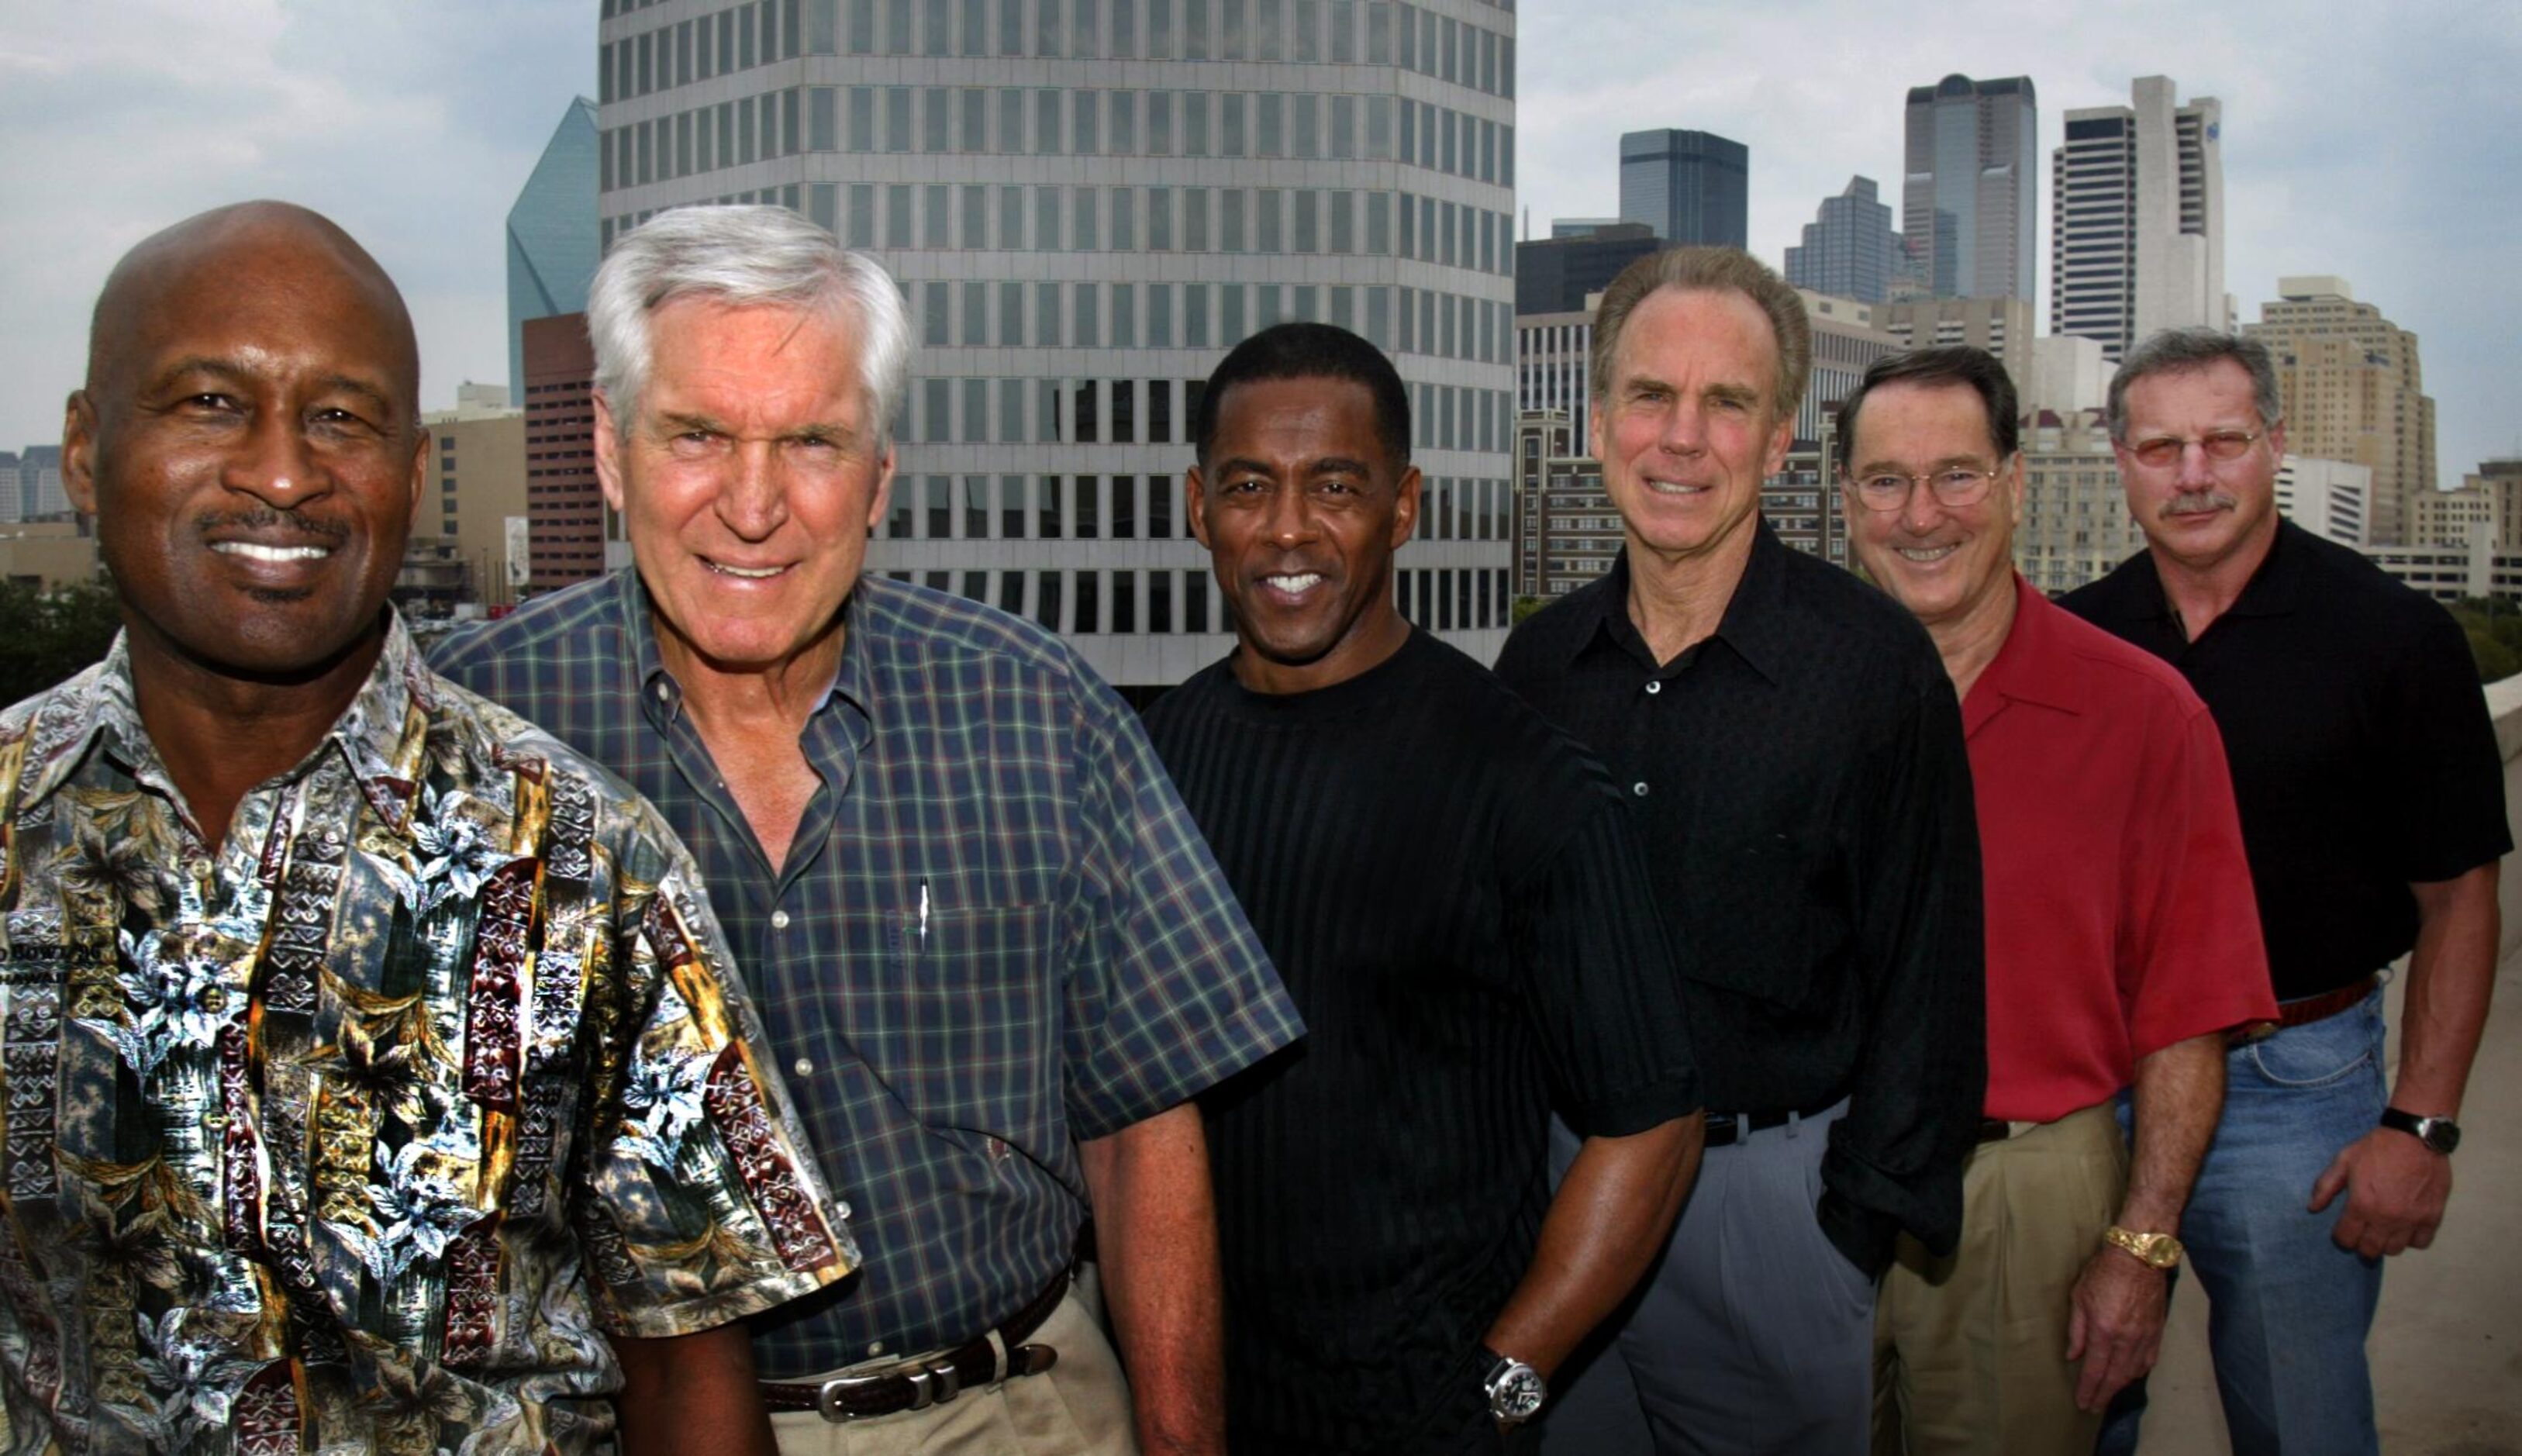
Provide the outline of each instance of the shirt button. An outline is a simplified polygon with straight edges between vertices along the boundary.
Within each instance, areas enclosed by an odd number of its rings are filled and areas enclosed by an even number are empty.
[[[775,910],[771,918],[771,928],[784,930],[789,923],[789,915],[783,910]]]
[[[1645,797],[1649,792],[1649,784],[1642,780],[1635,782],[1632,786],[1632,791],[1635,796]]]
[[[867,1347],[867,1352],[870,1356],[881,1355],[884,1351],[885,1346],[882,1340],[870,1341]]]
[[[667,683],[661,681],[656,684],[655,689],[656,696],[661,702],[669,700],[671,696],[671,689]]]
[[[212,863],[208,859],[197,859],[188,866],[190,874],[196,878],[206,879],[211,876],[213,869]]]
[[[854,1216],[851,1206],[847,1200],[836,1202],[834,1210],[838,1217],[845,1220]]]
[[[814,1070],[814,1062],[809,1058],[800,1057],[792,1062],[792,1070],[795,1075],[802,1077],[811,1075]]]
[[[1655,695],[1660,692],[1662,685],[1660,680],[1651,680],[1645,686],[1645,691],[1650,695]]]

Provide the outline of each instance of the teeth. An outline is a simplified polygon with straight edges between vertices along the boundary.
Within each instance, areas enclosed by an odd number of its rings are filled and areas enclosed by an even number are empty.
[[[1649,489],[1659,493],[1672,494],[1690,494],[1703,493],[1707,488],[1700,486],[1692,486],[1679,483],[1659,481],[1650,479],[1645,482]]]
[[[741,568],[714,562],[707,563],[714,572],[746,580],[765,580],[781,574],[786,568],[782,567],[763,568]]]
[[[1300,593],[1325,580],[1320,573],[1305,573],[1300,574],[1264,576],[1265,584],[1290,594]]]
[[[211,549],[219,553],[236,555],[262,562],[280,563],[323,559],[331,554],[330,548],[315,546],[277,546],[249,541],[221,541],[212,543]]]
[[[1934,547],[1895,547],[1895,553],[1908,560],[1924,564],[1943,559],[1958,549],[1959,542]]]

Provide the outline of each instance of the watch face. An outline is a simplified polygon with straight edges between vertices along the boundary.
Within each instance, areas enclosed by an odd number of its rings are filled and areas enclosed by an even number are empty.
[[[2430,1149],[2444,1154],[2450,1154],[2455,1151],[2460,1140],[2460,1129],[2451,1120],[2443,1118],[2424,1119],[2422,1139]]]
[[[1497,1420],[1521,1423],[1538,1412],[1546,1397],[1546,1384],[1541,1376],[1529,1366],[1512,1360],[1504,1362],[1500,1370],[1492,1375],[1488,1383],[1491,1414]]]

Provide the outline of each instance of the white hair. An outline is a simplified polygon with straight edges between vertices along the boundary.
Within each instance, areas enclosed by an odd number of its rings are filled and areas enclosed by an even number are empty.
[[[592,278],[588,294],[587,328],[595,358],[595,385],[604,394],[617,427],[626,437],[636,415],[652,360],[651,315],[672,299],[697,294],[735,306],[760,305],[843,311],[858,330],[860,379],[874,423],[877,448],[889,448],[894,419],[905,393],[911,342],[909,318],[894,281],[876,261],[839,246],[832,236],[788,209],[769,206],[697,206],[669,210],[618,240]]]

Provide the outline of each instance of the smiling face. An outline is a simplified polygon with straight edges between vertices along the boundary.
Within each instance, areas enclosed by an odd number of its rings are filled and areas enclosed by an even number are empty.
[[[1316,378],[1253,380],[1233,385],[1218,403],[1217,430],[1206,460],[1188,475],[1188,512],[1194,534],[1208,549],[1241,647],[1234,661],[1238,681],[1259,692],[1294,692],[1330,686],[1380,663],[1406,639],[1409,628],[1393,604],[1389,560],[1414,528],[1421,484],[1417,468],[1397,468],[1379,442],[1372,391],[1351,379]]]
[[[1673,565],[1729,551],[1746,551],[1763,482],[1781,467],[1794,424],[1777,407],[1778,344],[1768,318],[1751,299],[1739,292],[1666,287],[1647,298],[1630,313],[1618,339],[1607,391],[1593,402],[1593,435],[1600,444],[1606,486],[1623,520],[1629,547]]]
[[[813,653],[837,652],[843,605],[861,571],[869,531],[884,511],[893,470],[860,379],[856,342],[842,312],[769,305],[733,306],[698,294],[670,300],[650,316],[651,363],[626,439],[599,396],[597,469],[608,499],[623,514],[638,568],[652,597],[663,650],[724,674],[777,673]]]
[[[1956,469],[1995,474],[1980,499],[1959,507],[1940,502],[1931,486],[1912,481],[1904,504],[1897,510],[1871,510],[1848,484],[1841,492],[1852,547],[1871,577],[1936,633],[2009,610],[2013,591],[2011,541],[2020,507],[2022,480],[2021,454],[1998,460],[1984,399],[1968,384],[1893,382],[1865,394],[1849,444],[1849,482],[1890,475],[1913,477]]]
[[[2208,573],[2227,563],[2258,563],[2276,532],[2274,486],[2285,446],[2282,425],[2263,422],[2249,369],[2229,358],[2218,358],[2205,365],[2147,374],[2128,384],[2123,403],[2124,426],[2114,447],[2129,509],[2154,549],[2183,569]],[[2216,460],[2194,442],[2227,432],[2257,436],[2239,457]],[[2137,458],[2134,447],[2163,439],[2185,442],[2171,464],[2150,467]]]
[[[295,210],[257,206],[209,214],[143,244],[117,270],[101,302],[87,386],[70,399],[65,432],[65,485],[74,505],[96,513],[100,552],[117,585],[138,673],[172,664],[215,677],[283,684],[364,674],[384,636],[383,607],[395,580],[422,479],[427,438],[416,420],[417,351],[399,300],[373,261],[328,224]]]

